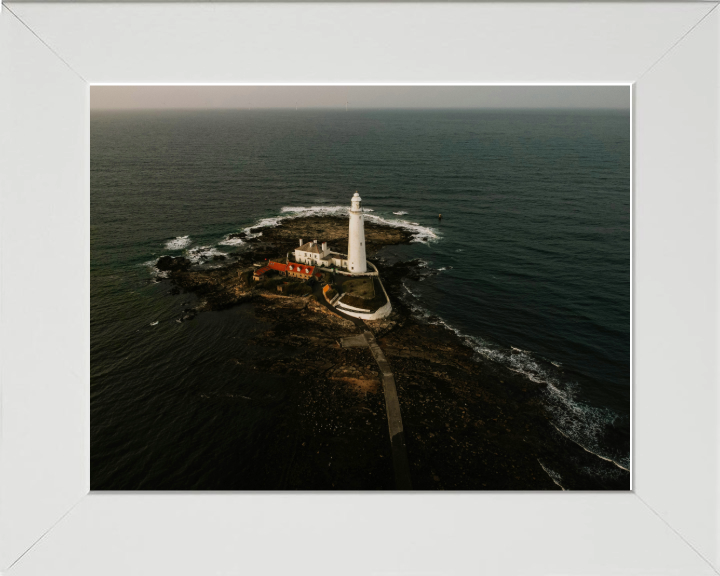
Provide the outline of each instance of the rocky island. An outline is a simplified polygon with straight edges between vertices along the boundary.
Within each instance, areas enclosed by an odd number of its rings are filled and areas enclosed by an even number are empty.
[[[286,219],[273,227],[259,228],[230,236],[243,242],[237,251],[197,267],[184,257],[163,256],[155,265],[173,285],[172,293],[189,292],[197,296],[196,304],[185,309],[178,321],[189,321],[198,313],[241,305],[251,306],[255,316],[269,328],[253,337],[253,345],[285,351],[270,362],[246,359],[241,348],[226,360],[239,370],[263,371],[288,379],[275,433],[263,446],[265,489],[394,489],[392,456],[380,372],[368,348],[342,348],[342,339],[365,330],[371,331],[391,365],[397,385],[413,488],[421,490],[463,490],[629,489],[629,472],[574,443],[553,423],[545,402],[546,386],[479,355],[465,341],[446,327],[417,318],[403,302],[403,279],[418,279],[423,269],[419,260],[389,264],[377,255],[383,247],[412,242],[410,231],[371,222],[365,224],[366,255],[378,270],[393,306],[391,315],[375,322],[344,318],[327,306],[322,293],[312,289],[278,292],[276,285],[253,281],[254,265],[296,249],[299,238],[320,238],[335,246],[348,245],[348,218],[315,216]]]

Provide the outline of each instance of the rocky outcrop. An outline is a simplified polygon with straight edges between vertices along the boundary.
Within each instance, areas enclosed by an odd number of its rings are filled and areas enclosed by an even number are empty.
[[[190,261],[183,257],[161,256],[156,263],[156,268],[161,271],[170,271],[175,272],[187,270],[189,269],[191,265]]]
[[[347,241],[347,218],[311,217],[284,221],[276,228],[261,228],[262,237],[247,240],[248,248],[217,269],[193,268],[185,258],[163,257],[157,265],[178,288],[196,293],[201,301],[196,310],[213,310],[250,302],[262,329],[249,344],[267,350],[271,359],[249,359],[240,351],[227,361],[238,370],[239,382],[247,371],[289,382],[282,399],[283,417],[273,437],[263,444],[272,485],[266,488],[301,489],[392,489],[394,477],[381,379],[370,350],[360,347],[342,348],[339,340],[358,332],[358,327],[308,296],[289,296],[260,288],[251,280],[252,264],[296,248],[299,238],[328,241],[335,250]],[[443,326],[426,323],[414,317],[401,300],[403,278],[422,278],[427,272],[419,260],[388,265],[380,261],[377,266],[394,307],[390,317],[366,322],[393,368],[401,409],[414,489],[523,490],[560,489],[558,483],[568,489],[629,489],[629,473],[587,452],[563,436],[550,421],[543,400],[546,386],[478,355],[465,341]],[[365,223],[369,255],[385,245],[409,242],[411,237],[402,230]],[[181,319],[190,319],[193,311],[185,310]]]
[[[274,243],[282,252],[292,251],[297,247],[299,239],[307,241],[316,239],[321,242],[327,242],[331,249],[337,252],[346,253],[348,244],[348,219],[339,217],[315,216],[311,217],[283,220],[277,227],[263,229],[262,241]],[[367,255],[371,257],[384,246],[410,243],[412,237],[410,233],[404,230],[366,221],[364,225]]]

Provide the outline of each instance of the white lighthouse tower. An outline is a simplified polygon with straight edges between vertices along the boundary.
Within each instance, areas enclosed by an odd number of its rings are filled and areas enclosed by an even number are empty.
[[[347,269],[352,274],[361,274],[367,271],[364,228],[364,218],[361,205],[361,198],[356,190],[351,202],[349,229],[348,250]]]

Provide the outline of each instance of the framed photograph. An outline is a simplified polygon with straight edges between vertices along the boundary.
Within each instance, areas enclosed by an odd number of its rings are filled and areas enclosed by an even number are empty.
[[[1,343],[0,566],[10,574],[242,573],[461,574],[716,574],[720,568],[718,519],[717,198],[719,186],[720,19],[715,2],[508,4],[43,3],[10,2],[0,12]]]
[[[100,86],[91,88],[91,490],[630,490],[630,86]]]

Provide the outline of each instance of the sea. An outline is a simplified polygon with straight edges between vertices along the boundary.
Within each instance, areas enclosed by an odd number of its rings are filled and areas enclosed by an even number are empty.
[[[227,238],[232,233],[308,215],[346,215],[354,191],[360,192],[368,220],[403,228],[414,234],[412,244],[385,248],[378,254],[388,262],[419,259],[424,272],[418,280],[405,280],[403,298],[421,321],[443,325],[463,338],[479,357],[499,362],[546,386],[543,398],[555,428],[585,449],[630,469],[630,119],[628,111],[589,110],[392,110],[165,110],[91,111],[91,486],[93,490],[243,489],[264,488],[257,471],[262,445],[282,413],[282,377],[254,372],[241,373],[226,360],[234,355],[271,359],[283,350],[263,350],[248,341],[268,327],[254,316],[251,304],[202,314],[187,322],[176,322],[183,309],[196,301],[192,294],[175,294],[153,266],[161,255],[186,256],[200,265],[214,266],[213,256],[243,249],[243,240]],[[608,425],[628,442],[608,442]],[[251,398],[268,398],[267,402],[246,402]]]

